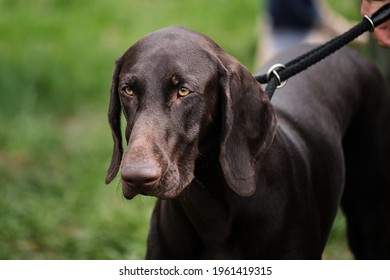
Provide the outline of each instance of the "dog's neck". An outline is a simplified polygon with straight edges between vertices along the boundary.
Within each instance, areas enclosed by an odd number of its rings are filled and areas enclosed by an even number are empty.
[[[180,195],[177,200],[186,214],[191,223],[199,234],[200,239],[205,247],[205,258],[212,259],[221,259],[232,258],[231,237],[231,221],[229,214],[228,206],[224,197],[227,191],[230,191],[223,179],[222,171],[218,164],[212,164],[219,159],[216,157],[204,162],[206,164],[195,170],[195,178],[192,182]]]

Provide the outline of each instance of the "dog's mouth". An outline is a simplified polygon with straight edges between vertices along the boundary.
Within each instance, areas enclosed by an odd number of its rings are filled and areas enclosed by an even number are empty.
[[[178,182],[175,184],[171,183],[168,187],[162,180],[158,183],[152,188],[141,188],[128,183],[122,180],[122,189],[123,195],[126,199],[130,200],[134,198],[135,196],[140,195],[156,197],[158,198],[167,200],[176,198],[191,182],[194,178],[193,174],[183,182]]]

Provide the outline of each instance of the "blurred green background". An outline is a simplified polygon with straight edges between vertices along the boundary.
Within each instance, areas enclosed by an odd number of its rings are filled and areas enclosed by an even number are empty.
[[[148,32],[171,25],[182,25],[206,34],[215,40],[223,48],[252,70],[259,31],[258,24],[263,15],[263,5],[257,0],[228,1],[218,0],[211,1],[205,0],[190,1],[180,0],[163,1],[159,0],[117,0],[113,1],[93,0],[0,0],[0,242],[0,259],[140,259],[144,257],[145,244],[151,211],[155,199],[138,196],[131,202],[123,200],[118,178],[107,187],[103,182],[111,155],[112,141],[107,119],[108,97],[114,61],[134,42]],[[344,219],[339,214],[324,257],[334,259],[352,258],[346,245]],[[355,1],[328,1],[334,9],[348,17],[359,17]]]

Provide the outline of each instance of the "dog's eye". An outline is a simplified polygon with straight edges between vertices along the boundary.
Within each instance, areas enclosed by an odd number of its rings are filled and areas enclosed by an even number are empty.
[[[186,88],[183,87],[179,89],[178,93],[180,97],[184,97],[190,94],[190,90]]]
[[[133,90],[129,87],[125,87],[123,90],[126,94],[126,95],[130,96],[134,96],[134,94]]]

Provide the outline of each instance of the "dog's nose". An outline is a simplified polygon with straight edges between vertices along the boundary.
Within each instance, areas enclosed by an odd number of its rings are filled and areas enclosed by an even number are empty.
[[[137,164],[129,164],[125,165],[122,169],[121,176],[123,181],[125,181],[128,185],[133,186],[140,189],[145,188],[154,188],[159,181],[161,177],[161,168],[157,164],[153,163],[146,163],[141,165]]]

